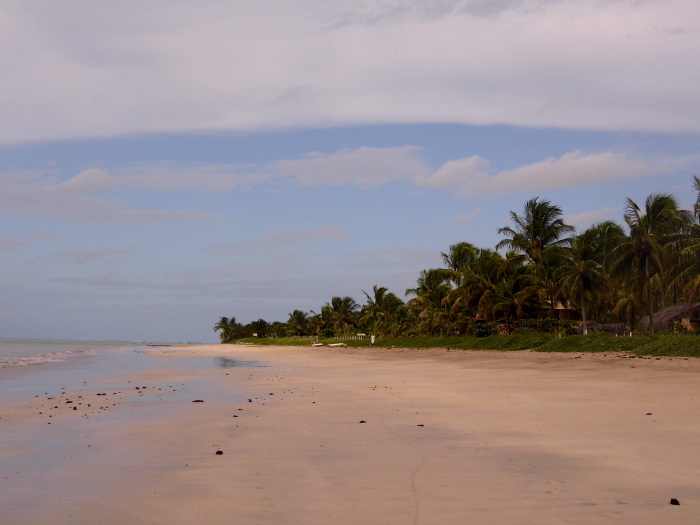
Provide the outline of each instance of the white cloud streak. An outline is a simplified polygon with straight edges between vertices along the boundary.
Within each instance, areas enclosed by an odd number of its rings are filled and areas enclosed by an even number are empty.
[[[100,225],[109,224],[118,224],[132,226],[140,226],[170,223],[180,221],[209,222],[221,220],[218,215],[210,212],[182,210],[146,209],[130,209],[127,202],[92,196],[92,193],[113,189],[110,175],[98,170],[90,170],[80,174],[63,184],[58,184],[49,177],[13,173],[0,174],[0,207],[3,213],[13,213],[21,215],[37,216],[84,224]]]
[[[17,234],[0,235],[0,251],[16,251],[47,242],[54,241],[60,241],[61,237],[52,233],[40,232],[41,233]]]
[[[599,210],[587,211],[579,214],[571,215],[567,215],[564,219],[566,223],[575,227],[577,231],[581,232],[595,224],[610,220],[615,221],[619,223],[622,210],[621,208],[605,207]]]
[[[331,154],[311,153],[300,159],[276,161],[263,166],[208,165],[185,168],[143,165],[112,173],[106,170],[91,168],[79,173],[67,181],[57,181],[51,174],[30,172],[0,174],[0,205],[5,213],[32,215],[88,224],[115,224],[136,225],[169,223],[177,221],[221,221],[217,214],[204,211],[149,209],[138,210],[129,208],[128,201],[110,199],[109,193],[114,191],[197,192],[215,193],[246,189],[265,183],[271,188],[286,184],[308,187],[352,185],[365,189],[370,189],[396,182],[402,182],[424,188],[450,191],[463,198],[479,198],[487,196],[499,196],[523,192],[535,193],[547,190],[572,188],[662,174],[673,174],[687,169],[698,159],[687,157],[659,160],[630,158],[622,154],[610,152],[590,153],[575,151],[556,157],[502,171],[495,170],[488,159],[476,156],[448,161],[436,170],[420,157],[423,149],[413,146],[390,148],[371,148],[343,149]],[[270,239],[271,243],[279,243],[296,235],[288,231]],[[317,232],[322,239],[330,233],[338,239],[338,232]],[[462,222],[471,217],[461,217]]]
[[[630,159],[623,155],[609,152],[589,154],[574,151],[557,158],[551,158],[538,162],[499,172],[492,169],[489,161],[480,157],[473,157],[448,162],[430,176],[417,181],[419,185],[430,188],[451,189],[464,198],[513,194],[517,192],[535,192],[554,189],[571,188],[610,181],[676,172],[685,165],[685,161],[680,160],[658,163],[647,160]]]
[[[318,153],[309,153],[304,159],[283,161],[272,164],[268,170],[281,176],[290,176],[303,186],[314,186],[325,185],[336,186],[350,184],[366,189],[381,186],[392,182],[409,180],[427,175],[430,169],[419,157],[422,148],[410,146],[393,148],[380,148],[364,147],[356,149],[344,149],[330,155],[325,155]]]
[[[694,54],[700,46],[700,4],[683,0],[462,0],[408,1],[331,0],[321,3],[310,0],[271,0],[267,2],[207,0],[195,3],[168,0],[107,2],[30,2],[11,0],[0,5],[0,60],[2,64],[0,143],[158,132],[185,132],[209,130],[260,130],[276,128],[384,123],[447,122],[609,130],[700,131],[700,94],[695,87],[700,68]]]
[[[300,248],[315,244],[336,243],[342,243],[348,240],[349,236],[346,230],[334,225],[330,225],[325,227],[301,229],[284,229],[272,230],[260,237],[249,243],[220,243],[211,247],[209,251],[218,255],[247,255],[268,252],[272,249],[283,249],[289,247]]]
[[[81,249],[71,249],[65,250],[57,254],[48,256],[49,258],[57,256],[69,260],[77,265],[81,265],[92,262],[98,261],[101,263],[113,263],[121,261],[131,254],[144,248],[135,245],[122,248],[114,249],[97,246],[93,246]]]
[[[481,210],[476,210],[466,214],[461,214],[454,219],[445,225],[448,228],[452,228],[466,224],[472,222],[479,214]]]

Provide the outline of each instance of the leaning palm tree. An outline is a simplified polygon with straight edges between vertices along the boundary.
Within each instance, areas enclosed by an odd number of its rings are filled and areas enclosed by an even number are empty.
[[[628,198],[624,218],[629,230],[628,234],[621,237],[612,254],[615,260],[618,273],[631,272],[640,275],[643,280],[651,332],[655,332],[654,321],[654,304],[652,298],[656,291],[663,293],[664,290],[654,290],[653,277],[667,266],[672,255],[670,251],[665,249],[681,239],[691,226],[693,217],[688,211],[680,209],[675,198],[669,194],[653,194],[647,197],[643,211],[633,200]]]
[[[238,324],[235,317],[228,318],[222,316],[218,322],[214,325],[213,329],[216,333],[216,331],[221,331],[220,335],[219,333],[221,344],[226,343],[232,341],[235,337],[235,331],[238,326]]]
[[[562,209],[546,200],[539,200],[539,196],[527,201],[524,207],[523,214],[519,215],[511,210],[510,217],[514,227],[507,226],[499,229],[498,233],[507,237],[497,244],[496,249],[507,248],[525,254],[532,263],[540,263],[543,251],[549,247],[563,244],[563,237],[575,231],[574,227],[565,223],[562,217]]]

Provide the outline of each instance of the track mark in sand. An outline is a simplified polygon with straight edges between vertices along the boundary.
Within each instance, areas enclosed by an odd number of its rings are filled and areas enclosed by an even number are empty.
[[[418,525],[420,520],[421,508],[420,499],[417,487],[416,480],[418,474],[425,464],[425,456],[421,450],[410,442],[396,430],[386,425],[381,415],[378,415],[379,419],[383,427],[398,437],[401,441],[415,452],[417,453],[420,458],[420,462],[414,469],[410,478],[411,489],[414,499],[415,507],[415,511],[413,523],[414,525]]]

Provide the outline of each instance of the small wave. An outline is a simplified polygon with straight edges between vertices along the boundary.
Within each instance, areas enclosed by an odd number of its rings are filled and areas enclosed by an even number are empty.
[[[69,350],[51,353],[28,357],[15,358],[11,358],[6,361],[0,363],[0,368],[16,367],[20,367],[45,363],[54,362],[60,362],[75,357],[90,355],[98,355],[95,351],[87,349],[89,350]]]

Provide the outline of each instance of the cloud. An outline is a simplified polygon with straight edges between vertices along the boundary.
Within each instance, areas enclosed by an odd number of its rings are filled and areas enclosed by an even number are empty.
[[[4,213],[14,213],[22,215],[38,216],[84,224],[96,225],[115,224],[143,226],[183,221],[192,222],[209,222],[222,220],[217,213],[183,210],[145,209],[141,210],[128,208],[128,204],[124,201],[92,196],[91,193],[115,189],[114,178],[102,170],[88,170],[64,183],[58,183],[49,176],[23,173],[0,173],[0,207]]]
[[[617,179],[626,179],[675,172],[685,164],[683,160],[660,162],[632,159],[623,155],[609,152],[586,154],[580,151],[574,151],[557,158],[552,157],[542,161],[499,172],[493,170],[489,161],[480,157],[475,157],[447,162],[433,174],[417,181],[419,185],[430,188],[451,189],[464,198],[505,195],[520,192],[536,192],[554,189],[570,188],[611,181]]]
[[[5,213],[39,216],[84,224],[154,225],[181,221],[199,223],[221,222],[224,218],[217,213],[193,210],[132,209],[127,201],[112,198],[110,192],[130,192],[215,193],[249,189],[263,185],[271,191],[289,184],[309,187],[354,185],[366,190],[397,182],[415,185],[424,188],[451,191],[463,198],[475,198],[576,187],[661,174],[678,173],[697,163],[697,155],[657,160],[632,158],[622,154],[610,152],[587,153],[576,151],[507,170],[496,171],[489,160],[479,156],[447,161],[436,170],[422,159],[423,148],[408,145],[403,147],[342,149],[331,153],[312,152],[299,159],[280,160],[258,166],[226,164],[181,167],[162,164],[142,164],[119,169],[113,173],[105,169],[89,168],[65,181],[60,181],[50,172],[0,173],[0,205]],[[274,243],[280,243],[293,234],[288,231],[275,238]]]
[[[333,14],[333,22],[335,26],[352,25],[364,25],[371,26],[379,24],[387,24],[410,21],[434,21],[458,15],[493,16],[527,6],[530,10],[564,0],[433,0],[429,2],[422,0],[406,0],[399,2],[392,0],[361,1],[349,2],[350,7],[342,7]]]
[[[14,234],[0,235],[0,251],[16,251],[48,241],[56,241],[62,238],[52,233],[40,232],[41,233],[19,234]]]
[[[7,81],[0,95],[0,143],[162,132],[242,131],[363,124],[437,122],[587,129],[700,132],[700,93],[693,87],[700,71],[694,52],[700,45],[700,5],[686,0],[645,1],[631,0],[408,0],[404,2],[357,0],[318,2],[307,0],[236,1],[204,0],[196,4],[156,0],[144,4],[128,0],[106,4],[102,2],[43,3],[40,10],[31,2],[4,2],[0,8],[0,58]]]
[[[326,227],[302,229],[281,229],[269,231],[260,237],[249,243],[221,243],[211,246],[208,251],[216,254],[224,255],[255,254],[275,248],[291,247],[298,248],[314,244],[331,242],[340,243],[347,241],[349,237],[347,231],[335,225],[324,226]]]
[[[365,188],[373,188],[397,181],[403,181],[426,175],[429,169],[419,156],[423,148],[412,146],[385,148],[362,147],[355,149],[342,149],[332,154],[308,153],[304,159],[280,161],[266,167],[269,172],[282,176],[291,176],[303,186],[317,186],[321,185],[338,186],[350,184]]]
[[[79,265],[99,260],[99,261],[113,263],[123,260],[126,256],[143,248],[139,246],[134,245],[118,249],[111,249],[102,247],[94,246],[82,249],[71,249],[60,252],[56,256],[67,259]],[[55,256],[51,255],[49,258]]]
[[[270,179],[270,175],[257,171],[252,171],[254,166],[226,164],[193,166],[189,167],[173,166],[161,163],[139,164],[119,170],[115,173],[103,169],[91,168],[81,172],[65,182],[57,185],[57,190],[62,192],[92,194],[110,190],[183,192],[188,191],[213,192],[229,191],[248,187],[252,184],[262,183]]]
[[[345,242],[348,238],[347,231],[337,226],[328,226],[320,228],[281,230],[275,230],[269,232],[257,240],[255,244],[259,246],[270,247],[285,245],[301,246],[312,243],[325,242]]]
[[[51,278],[47,282],[69,284],[72,286],[82,286],[104,288],[109,288],[122,291],[128,288],[134,288],[135,283],[125,281],[120,273],[113,271],[103,271],[90,276]]]
[[[62,192],[71,193],[83,193],[90,194],[111,189],[115,189],[116,185],[113,177],[109,174],[107,170],[99,169],[87,169],[64,183],[60,184],[56,189]]]
[[[605,207],[599,210],[588,211],[578,214],[564,216],[565,222],[573,226],[580,232],[587,229],[593,225],[609,220],[618,221],[620,216],[621,208]]]
[[[466,215],[465,214],[461,214],[451,221],[446,224],[446,228],[453,228],[461,225],[466,224],[474,220],[479,214],[481,210],[476,210]]]

